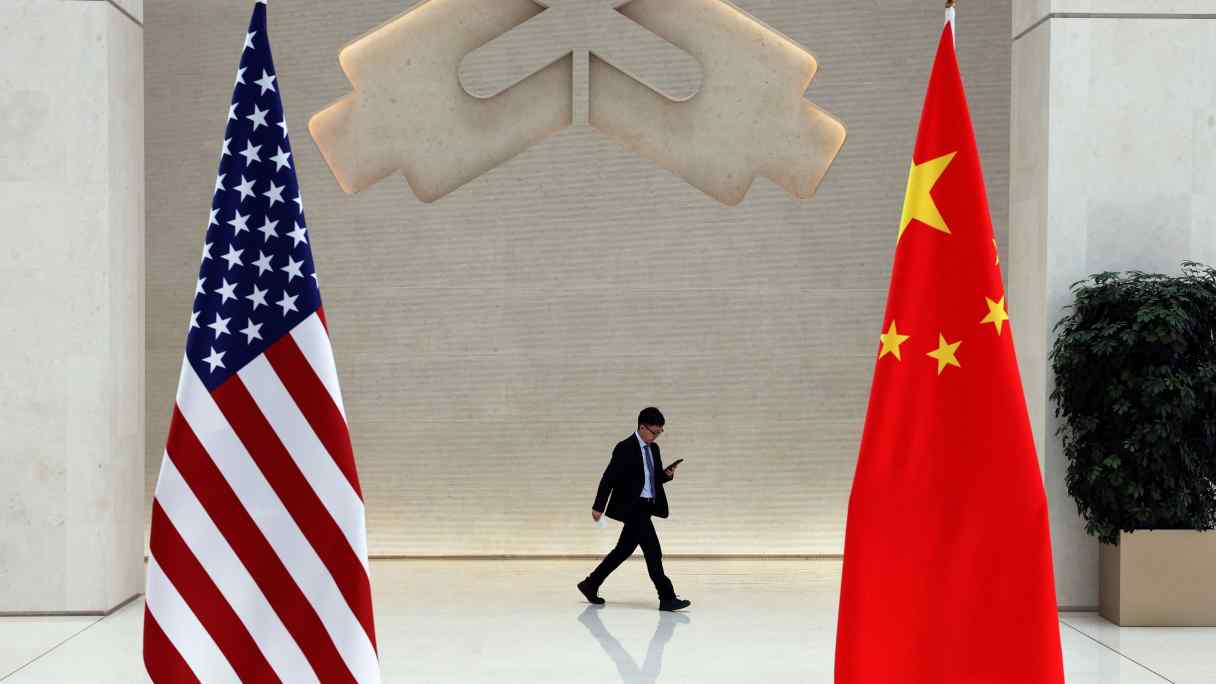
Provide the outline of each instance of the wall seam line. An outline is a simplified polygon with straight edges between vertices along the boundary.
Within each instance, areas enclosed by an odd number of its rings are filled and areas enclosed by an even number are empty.
[[[123,7],[117,4],[116,0],[100,0],[109,5],[142,29],[144,27],[143,22],[138,19]]]
[[[1015,42],[1051,19],[1216,19],[1216,13],[1185,13],[1181,14],[1157,13],[1103,13],[1081,12],[1052,12],[1043,17],[1029,27],[1014,36],[1013,42]]]

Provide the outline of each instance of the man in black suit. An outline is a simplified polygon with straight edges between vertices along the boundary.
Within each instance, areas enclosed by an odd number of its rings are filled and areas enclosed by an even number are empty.
[[[601,479],[593,506],[592,517],[597,523],[606,510],[607,517],[624,523],[617,545],[578,587],[589,602],[599,605],[606,602],[597,595],[602,582],[641,545],[649,573],[658,593],[660,610],[674,611],[687,607],[691,602],[677,597],[671,582],[663,572],[661,547],[651,517],[668,518],[669,512],[663,484],[674,479],[674,467],[663,470],[659,447],[655,441],[664,429],[665,420],[658,408],[648,407],[639,413],[637,431],[616,445],[610,462]]]

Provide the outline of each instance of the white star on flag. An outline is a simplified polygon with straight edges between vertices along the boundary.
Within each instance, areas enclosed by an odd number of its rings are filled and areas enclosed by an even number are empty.
[[[276,202],[281,203],[283,202],[282,194],[286,187],[287,186],[277,186],[272,179],[270,182],[270,187],[267,191],[263,193],[263,197],[269,198],[269,207],[273,208]]]
[[[246,158],[246,165],[261,161],[258,153],[262,146],[254,146],[251,141],[247,141],[246,149],[239,153]]]
[[[260,258],[253,263],[259,268],[259,276],[264,275],[265,272],[272,270],[271,262],[272,260],[272,256],[259,252]]]
[[[254,112],[246,117],[249,120],[253,122],[253,130],[256,131],[259,127],[268,125],[266,121],[266,115],[270,112],[267,110],[261,110],[255,103],[254,108]]]
[[[276,172],[280,171],[285,167],[291,166],[289,162],[291,155],[289,152],[284,151],[282,147],[280,147],[277,154],[271,158],[276,164]]]
[[[267,219],[262,226],[256,229],[263,234],[263,242],[269,242],[270,239],[279,237],[276,229],[277,227],[278,221],[272,221]]]
[[[233,245],[229,245],[229,250],[227,254],[221,258],[228,262],[228,270],[231,270],[235,266],[243,266],[243,262],[241,261],[240,257],[244,250],[236,250]]]
[[[282,297],[276,304],[284,309],[282,313],[285,317],[290,311],[297,311],[295,303],[299,296],[288,296],[285,290]]]
[[[252,343],[254,339],[262,339],[260,332],[262,325],[260,324],[255,324],[250,318],[246,327],[241,332],[247,336],[246,344]]]
[[[227,326],[231,318],[222,318],[217,315],[215,321],[207,326],[208,327],[215,331],[215,338],[218,340],[223,334],[229,334]]]
[[[291,283],[296,277],[304,277],[300,270],[303,264],[303,261],[297,261],[289,257],[288,260],[288,264],[280,270],[288,274],[288,283]]]
[[[222,279],[223,285],[222,287],[217,289],[216,293],[222,297],[222,303],[226,303],[230,299],[236,299],[235,289],[239,283],[228,283],[227,279]]]
[[[242,214],[238,211],[234,211],[234,217],[226,223],[234,228],[234,237],[239,236],[242,231],[248,231],[247,222],[250,217]]]
[[[262,290],[257,285],[253,285],[253,292],[245,298],[252,303],[252,310],[256,311],[261,306],[269,306],[265,299],[268,292],[268,290]]]
[[[294,230],[287,234],[294,239],[293,248],[300,245],[302,243],[307,243],[306,233],[306,229],[302,227],[299,223],[297,223]]]
[[[255,81],[262,89],[260,95],[264,96],[268,90],[272,92],[277,92],[274,83],[276,77],[274,74],[270,74],[266,71],[264,69],[262,78]]]
[[[218,367],[223,368],[224,366],[222,360],[226,352],[219,352],[218,354],[213,346],[211,350],[211,355],[203,360],[210,365],[212,373]]]
[[[236,190],[241,193],[241,202],[250,197],[257,196],[253,191],[253,186],[256,182],[256,179],[252,180],[247,180],[242,174],[241,178],[243,182],[234,188]]]

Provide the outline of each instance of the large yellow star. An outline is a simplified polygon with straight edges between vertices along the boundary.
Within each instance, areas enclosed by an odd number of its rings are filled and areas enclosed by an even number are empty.
[[[994,323],[999,336],[1002,332],[1003,322],[1009,320],[1005,307],[1005,299],[1003,296],[998,303],[986,297],[985,298],[989,309],[989,313],[981,322],[981,324]]]
[[[943,335],[939,334],[939,348],[926,354],[938,361],[938,374],[939,376],[947,365],[951,365],[962,368],[955,355],[956,351],[961,344],[961,341],[950,344],[947,343]]]
[[[910,168],[899,234],[900,238],[913,218],[939,231],[950,234],[950,230],[941,215],[930,193],[957,153],[951,153],[917,165],[913,163]]]
[[[902,360],[900,346],[910,338],[910,336],[899,334],[894,319],[887,332],[880,336],[882,347],[879,358],[882,358],[889,353],[893,354],[897,360]]]

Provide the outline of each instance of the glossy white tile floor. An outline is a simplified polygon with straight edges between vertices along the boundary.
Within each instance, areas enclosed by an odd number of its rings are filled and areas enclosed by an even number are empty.
[[[372,564],[384,682],[591,683],[831,682],[839,561],[715,561],[667,560],[667,567],[679,593],[695,602],[683,615],[660,613],[639,556],[621,567],[600,591],[609,602],[604,608],[590,608],[572,586],[595,564],[590,561],[379,561]],[[0,618],[0,680],[8,684],[129,684],[147,681],[139,656],[143,605],[139,600],[108,618]],[[1061,631],[1069,684],[1216,684],[1216,629],[1120,629],[1089,613],[1063,613]]]

